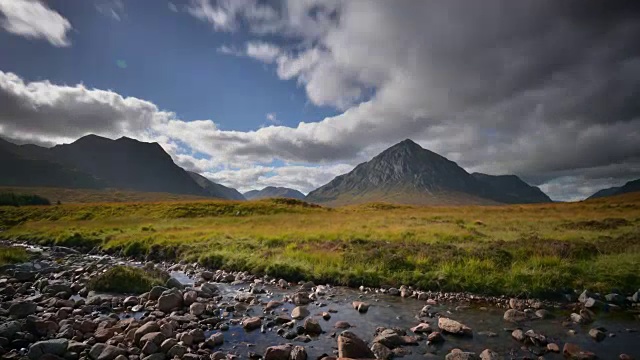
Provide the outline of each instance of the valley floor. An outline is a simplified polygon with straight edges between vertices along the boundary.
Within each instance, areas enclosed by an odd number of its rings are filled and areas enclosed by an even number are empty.
[[[77,204],[35,207],[0,207],[0,227],[5,229],[0,236],[5,239],[91,248],[96,246],[128,256],[196,261],[211,267],[265,273],[290,280],[304,279],[353,286],[413,285],[423,289],[512,295],[555,296],[571,289],[588,288],[595,291],[632,293],[640,288],[640,193],[578,203],[501,206],[416,207],[373,204],[329,209],[283,199],[242,202],[191,201],[182,202]]]

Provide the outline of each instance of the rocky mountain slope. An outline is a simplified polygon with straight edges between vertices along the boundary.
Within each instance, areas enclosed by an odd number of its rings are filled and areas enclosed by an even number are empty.
[[[601,190],[595,193],[588,198],[589,199],[599,198],[609,196],[619,195],[627,193],[636,192],[640,192],[640,179],[629,181],[625,185],[618,187],[613,187]]]
[[[411,140],[407,139],[387,149],[369,161],[358,165],[355,169],[348,173],[337,177],[327,184],[309,193],[306,199],[307,201],[332,205],[338,205],[378,201],[407,204],[431,205],[448,204],[478,204],[523,203],[549,201],[548,197],[539,195],[538,189],[528,185],[515,176],[497,177],[481,174],[471,175],[455,163],[438,154],[423,148]]]

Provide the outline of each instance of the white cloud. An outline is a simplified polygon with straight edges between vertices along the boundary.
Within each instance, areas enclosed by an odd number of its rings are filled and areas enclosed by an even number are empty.
[[[178,8],[177,7],[174,3],[170,2],[168,2],[168,7],[170,11],[174,12],[178,12]]]
[[[95,4],[96,10],[100,13],[113,19],[117,21],[121,21],[121,20],[125,15],[125,8],[124,4],[122,0],[101,0]]]
[[[272,44],[261,42],[248,42],[246,45],[246,55],[253,58],[257,59],[266,63],[272,63],[277,59],[281,52],[280,48]]]
[[[277,18],[277,13],[273,8],[267,5],[260,4],[258,0],[220,0],[213,3],[209,0],[192,0],[187,9],[188,12],[199,20],[208,22],[214,26],[214,29],[222,31],[235,31],[238,27],[241,19],[246,18],[257,27],[262,23],[269,23],[273,21]]]
[[[267,121],[274,124],[280,124],[280,122],[277,118],[276,113],[275,113],[271,112],[273,113],[268,113],[266,116]]]
[[[39,39],[45,39],[54,46],[59,47],[71,46],[71,43],[67,36],[72,27],[69,21],[57,12],[51,9],[44,4],[37,0],[0,0],[0,13],[2,16],[0,19],[0,26],[11,33],[28,38]]]

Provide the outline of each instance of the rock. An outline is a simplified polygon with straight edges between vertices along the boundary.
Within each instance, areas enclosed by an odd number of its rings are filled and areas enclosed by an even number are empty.
[[[384,345],[380,343],[376,342],[371,346],[371,350],[374,354],[376,359],[383,359],[387,360],[392,358],[393,354],[393,352],[389,348]]]
[[[509,301],[509,305],[510,309],[523,310],[526,306],[525,301],[520,299],[512,298]]]
[[[573,322],[579,324],[585,324],[589,322],[588,320],[584,318],[580,315],[575,313],[571,313],[570,317]]]
[[[137,297],[135,296],[130,296],[124,299],[123,304],[125,306],[134,306],[139,304],[139,301]]]
[[[203,314],[205,310],[205,305],[201,303],[192,303],[190,306],[190,313],[195,316],[198,316]]]
[[[165,354],[161,353],[156,353],[145,357],[141,359],[144,360],[166,360],[166,358]],[[182,360],[189,360],[195,359],[192,357],[191,356],[196,354],[185,354],[182,358]],[[195,358],[196,359],[198,359],[198,357]]]
[[[370,305],[368,303],[357,301],[353,301],[352,304],[353,308],[357,310],[357,311],[361,313],[365,313],[367,312]]]
[[[440,332],[433,332],[427,336],[427,339],[428,343],[432,343],[435,344],[444,342],[444,338],[441,334]]]
[[[596,295],[586,290],[584,290],[578,298],[578,300],[580,303],[584,303],[586,302],[588,298],[592,298]]]
[[[524,335],[525,335],[526,339],[525,339],[527,342],[537,346],[543,347],[547,345],[547,340],[545,336],[537,333],[532,330],[528,330]]]
[[[181,358],[187,353],[188,349],[185,345],[176,344],[167,352],[167,356],[172,359],[176,357]]]
[[[548,343],[547,346],[547,350],[550,352],[560,353],[560,349],[558,345],[554,343]]]
[[[185,306],[189,306],[197,301],[197,297],[198,295],[196,291],[191,290],[186,292],[185,292],[183,296],[183,302]]]
[[[485,349],[485,350],[481,352],[480,357],[481,360],[496,360],[500,359],[499,355],[495,352],[489,349]]]
[[[269,301],[265,307],[265,310],[268,311],[275,309],[281,306],[282,306],[282,302],[271,300],[273,301]]]
[[[400,295],[400,290],[396,288],[393,287],[388,289],[388,294],[392,296],[396,296]]]
[[[115,329],[111,328],[106,328],[102,327],[104,328],[98,328],[94,333],[94,338],[99,342],[105,342],[110,339],[114,335],[115,331]]]
[[[551,318],[553,317],[552,313],[547,310],[543,309],[539,309],[538,311],[537,309],[535,313],[536,317],[537,317],[541,319],[546,319]]]
[[[178,344],[178,340],[172,338],[168,338],[164,341],[163,341],[160,347],[160,351],[164,353],[167,353],[171,348],[177,344]]]
[[[178,308],[182,306],[183,298],[179,293],[173,292],[169,293],[165,292],[158,299],[158,309],[163,312],[169,312],[174,309]]]
[[[106,345],[96,360],[115,360],[116,357],[121,356],[126,356],[128,352],[124,349],[116,346],[110,345]]]
[[[260,317],[252,317],[246,319],[242,321],[242,325],[244,329],[250,331],[261,327],[262,321]]]
[[[213,272],[204,270],[206,271],[202,271],[201,276],[204,280],[208,281],[213,279]]]
[[[410,329],[412,332],[417,334],[424,333],[430,333],[434,330],[432,328],[431,330],[430,324],[426,323],[421,323],[417,325]]]
[[[380,343],[387,347],[391,349],[395,348],[404,344],[402,337],[398,333],[391,329],[385,329],[376,336],[373,341],[375,343]]]
[[[213,347],[221,345],[224,343],[224,334],[222,333],[213,333],[205,342],[208,346]]]
[[[21,323],[17,321],[7,321],[0,323],[0,337],[6,338],[8,339],[12,339],[15,334],[21,329]]]
[[[37,305],[33,302],[29,301],[25,301],[19,302],[13,304],[9,307],[8,311],[11,316],[15,318],[23,318],[36,312]]]
[[[166,336],[160,332],[152,332],[147,334],[146,334],[141,338],[140,339],[140,344],[143,344],[148,342],[152,342],[158,346],[158,349],[162,343],[162,342],[166,340]]]
[[[267,348],[264,355],[263,360],[289,360],[290,355],[292,351],[291,345],[280,345],[278,346],[272,346]]]
[[[215,284],[207,282],[208,283],[203,283],[200,287],[202,291],[211,295],[218,293],[219,291],[218,287]]]
[[[291,360],[307,360],[307,354],[305,348],[301,346],[294,346],[292,350],[291,351],[289,358]]]
[[[160,286],[156,286],[152,288],[149,293],[149,300],[158,300],[158,299],[162,294],[164,291],[169,290],[165,287]]]
[[[146,323],[137,329],[134,334],[134,343],[139,344],[141,338],[147,334],[157,332],[161,331],[160,330],[160,326],[155,322],[151,321]]]
[[[295,305],[305,305],[310,303],[311,299],[309,298],[309,294],[305,292],[297,292],[293,297],[293,301]]]
[[[349,331],[343,331],[338,337],[337,343],[338,345],[338,354],[340,358],[365,359],[371,359],[375,357],[372,351],[368,348],[367,344],[353,333]]]
[[[450,353],[446,355],[445,360],[474,360],[478,359],[478,357],[475,353],[471,352],[465,352],[458,349],[452,349]]]
[[[601,330],[596,328],[593,328],[589,330],[589,336],[590,336],[595,340],[599,342],[605,339],[606,338],[606,334],[602,331]]]
[[[512,334],[511,334],[514,339],[521,342],[525,340],[525,336],[523,331],[520,329],[516,329],[512,331]]]
[[[81,353],[90,347],[89,345],[84,343],[72,340],[68,342],[67,351],[71,352],[80,353]]]
[[[514,309],[509,309],[504,313],[503,320],[515,323],[521,322],[527,320],[527,316],[525,312]]]
[[[318,335],[322,333],[322,329],[319,323],[315,319],[311,318],[307,318],[304,323],[303,327],[304,329],[306,334],[313,335]]]
[[[141,350],[143,354],[148,355],[159,353],[160,347],[155,343],[151,341],[150,341],[143,342],[144,345]]]
[[[577,345],[570,343],[565,343],[563,350],[563,355],[567,358],[574,360],[593,360],[597,359],[596,354],[580,349]]]
[[[291,313],[291,317],[294,319],[300,320],[305,318],[305,317],[309,316],[310,312],[308,311],[306,307],[305,307],[298,306],[293,309]]]
[[[456,335],[463,335],[472,336],[472,329],[465,325],[457,321],[443,317],[438,318],[438,327],[444,332]]]
[[[184,286],[180,281],[173,277],[172,277],[168,279],[165,285],[167,288],[172,289],[170,288],[184,289]]]
[[[51,340],[40,341],[31,345],[28,352],[27,356],[32,360],[36,360],[41,359],[44,355],[48,354],[52,355],[63,356],[67,351],[69,341],[66,339],[53,339]]]
[[[337,321],[334,326],[335,328],[340,329],[347,329],[351,327],[351,326],[348,322],[344,321]]]
[[[606,295],[605,294],[605,299],[607,302],[619,305],[623,305],[627,302],[625,296],[615,293],[611,293]]]
[[[606,306],[606,304],[599,300],[592,298],[588,298],[584,304],[584,307],[588,309],[604,309]]]

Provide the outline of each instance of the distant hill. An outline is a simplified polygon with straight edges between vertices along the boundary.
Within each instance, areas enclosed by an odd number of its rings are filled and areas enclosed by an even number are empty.
[[[635,192],[640,192],[640,179],[627,182],[625,185],[618,187],[614,187],[603,189],[595,193],[586,199],[591,199],[618,195]]]
[[[0,144],[0,164],[13,171],[0,173],[0,185],[11,186],[26,186],[39,187],[46,186],[62,188],[109,188],[148,192],[181,194],[229,199],[236,199],[238,194],[234,194],[232,190],[212,182],[208,183],[196,180],[192,175],[174,163],[172,159],[159,144],[142,142],[125,137],[114,140],[94,135],[87,135],[72,143],[46,148],[33,145],[16,145],[3,140]]]
[[[271,186],[263,188],[262,190],[252,190],[244,193],[244,197],[248,200],[252,200],[268,198],[290,198],[302,200],[305,199],[305,195],[299,191],[294,189],[283,187],[274,187]]]
[[[537,187],[528,184],[515,175],[490,175],[479,173],[473,173],[472,176],[485,184],[491,189],[491,199],[504,203],[514,204],[521,203],[539,203],[552,202],[552,200],[542,191]]]
[[[194,181],[209,193],[211,196],[225,199],[236,200],[246,200],[244,196],[239,192],[236,189],[230,188],[214,182],[201,175],[194,172],[188,171],[188,173]]]
[[[411,140],[407,139],[387,149],[369,161],[358,165],[351,172],[337,177],[327,184],[309,193],[304,200],[333,206],[378,201],[406,204],[427,205],[444,205],[473,204],[488,205],[508,202],[512,203],[527,202],[533,189],[519,179],[479,175],[473,176],[455,163],[438,154],[423,148]],[[502,183],[508,186],[507,194],[502,193],[498,189]],[[526,194],[519,193],[525,189]]]

